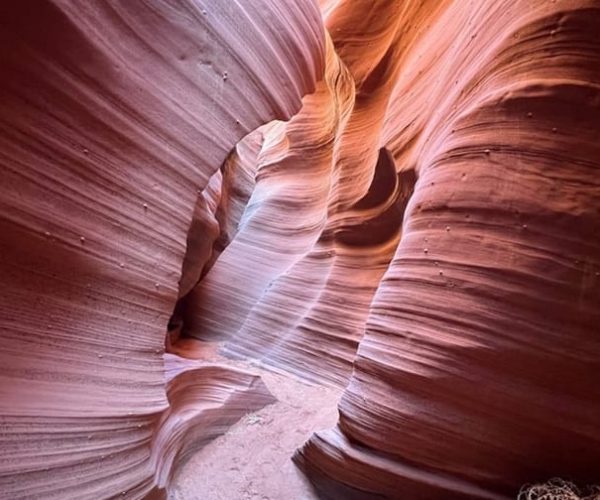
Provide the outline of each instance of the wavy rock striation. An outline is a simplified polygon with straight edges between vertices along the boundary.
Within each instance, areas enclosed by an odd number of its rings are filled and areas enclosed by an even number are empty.
[[[596,419],[600,412],[600,396],[595,381],[599,353],[600,269],[598,151],[599,11],[595,2],[341,2],[321,4],[332,43],[328,47],[325,77],[290,123],[267,130],[258,160],[256,186],[241,231],[193,293],[187,333],[201,339],[223,341],[226,355],[258,357],[266,364],[314,381],[348,386],[341,403],[338,428],[317,434],[297,455],[297,461],[331,498],[379,496],[390,498],[499,498],[514,495],[522,483],[561,474],[587,483],[600,477]]]
[[[196,359],[219,348],[226,356],[255,358],[271,369],[290,372],[312,382],[345,388],[337,427],[315,434],[294,457],[324,495],[333,498],[503,498],[514,496],[521,484],[559,475],[584,483],[600,478],[600,390],[597,383],[600,353],[600,8],[596,0],[337,0],[181,2],[66,2],[46,0],[1,6],[0,163],[0,271],[4,288],[0,311],[0,491],[8,498],[63,498],[140,497],[168,486],[174,467],[248,411],[274,400],[256,375]]]
[[[295,457],[331,498],[506,498],[515,496],[520,484],[559,475],[587,484],[600,478],[600,391],[597,383],[600,349],[600,180],[600,108],[600,11],[596,2],[483,2],[446,2],[427,20],[416,10],[401,28],[402,37],[388,46],[401,61],[379,139],[394,155],[397,170],[414,169],[419,177],[404,216],[402,237],[374,297],[350,381],[340,404],[340,421],[335,429],[316,434]],[[350,3],[341,2],[329,16],[328,29],[338,34],[341,58],[351,67],[360,56],[358,49],[344,60],[343,53],[358,39],[336,23],[352,17]],[[376,70],[366,78],[386,83]],[[410,37],[414,18],[420,32]]]
[[[157,448],[174,414],[188,414],[188,404],[180,393],[192,391],[197,409],[214,403],[212,418],[230,422],[247,410],[227,405],[241,394],[252,400],[251,408],[269,401],[250,374],[236,374],[217,368],[181,375],[167,383],[163,376],[165,332],[177,298],[189,227],[198,197],[238,141],[265,122],[292,117],[323,72],[324,37],[318,9],[311,0],[283,3],[266,0],[239,3],[190,1],[67,2],[45,0],[4,3],[0,8],[2,81],[0,85],[0,274],[3,286],[0,314],[0,451],[0,495],[4,498],[105,498],[119,495],[140,498],[154,487],[156,468],[162,486],[171,462],[189,437],[214,433],[214,429],[193,430],[206,424],[206,417],[194,416]],[[183,292],[203,256],[197,256],[184,266]],[[195,378],[216,377],[195,390]],[[189,247],[202,250],[202,242],[190,237]]]

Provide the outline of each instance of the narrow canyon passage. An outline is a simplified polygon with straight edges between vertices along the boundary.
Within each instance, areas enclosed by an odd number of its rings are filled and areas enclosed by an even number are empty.
[[[600,5],[596,0],[17,0],[0,2],[0,459],[0,500],[214,500],[474,500],[539,499],[547,492],[562,500],[596,500],[599,491],[583,487],[600,483]]]

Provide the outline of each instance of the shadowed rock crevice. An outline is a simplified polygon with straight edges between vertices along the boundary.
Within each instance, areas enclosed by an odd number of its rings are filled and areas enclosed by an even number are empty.
[[[358,212],[353,217],[361,221],[357,225],[342,228],[335,232],[336,240],[340,243],[351,247],[355,246],[382,245],[400,234],[406,207],[414,190],[417,178],[414,170],[407,170],[397,173],[395,164],[392,156],[388,150],[381,148],[372,182],[366,195],[354,205],[351,210]]]
[[[188,294],[201,281],[236,234],[255,185],[258,155],[262,146],[263,138],[260,128],[249,134],[237,144],[221,167],[210,179],[207,188],[199,193],[191,225],[187,236],[186,251],[182,267],[178,300],[168,324],[168,333],[166,343],[168,352],[175,350],[174,345],[184,333],[189,299]]]

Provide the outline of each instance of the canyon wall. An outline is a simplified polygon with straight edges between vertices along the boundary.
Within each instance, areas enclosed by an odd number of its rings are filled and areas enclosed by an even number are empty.
[[[142,1],[79,2],[45,1],[2,6],[0,106],[1,227],[0,271],[2,278],[0,369],[0,489],[7,497],[96,498],[118,495],[137,498],[166,487],[175,466],[249,409],[268,404],[273,398],[254,374],[192,360],[205,347],[232,357],[254,358],[274,370],[290,372],[310,382],[345,387],[337,428],[316,433],[294,458],[326,498],[508,498],[523,484],[560,475],[586,483],[600,479],[600,388],[597,383],[600,362],[600,7],[595,0],[372,0],[168,2]]]
[[[272,400],[256,376],[215,367],[179,366],[183,362],[163,355],[167,325],[177,299],[189,228],[199,195],[236,145],[249,132],[274,119],[288,119],[300,109],[302,95],[313,91],[323,72],[324,34],[318,7],[313,1],[276,2],[268,0],[236,3],[205,1],[5,1],[0,8],[0,174],[0,273],[3,289],[0,310],[0,498],[75,498],[142,497],[156,485],[164,486],[172,462],[189,452],[188,445],[214,435],[236,411],[238,416]]]
[[[238,234],[191,294],[186,324],[188,334],[206,341],[222,341],[226,355],[259,358],[264,364],[321,383],[346,385],[337,428],[319,433],[296,455],[296,460],[330,498],[502,498],[515,496],[521,484],[560,475],[586,483],[600,478],[599,390],[596,381],[600,348],[600,211],[599,150],[600,11],[596,2],[502,2],[322,2],[329,36],[325,78],[284,129],[264,130],[264,146],[257,158],[256,186]]]
[[[380,131],[373,131],[378,141],[394,155],[398,172],[414,168],[419,176],[404,215],[400,242],[373,298],[350,380],[341,402],[338,427],[315,435],[295,458],[331,498],[514,498],[521,484],[561,476],[586,484],[600,479],[600,388],[596,380],[600,363],[600,123],[600,4],[586,1],[483,1],[479,2],[433,2],[437,11],[423,2],[396,27],[399,37],[391,41],[387,53],[399,67]],[[339,2],[326,22],[341,58],[352,71],[361,52],[354,48],[359,21],[375,26],[364,12],[354,17],[355,2]],[[355,70],[355,79],[386,85],[389,69],[374,68],[366,79]],[[408,8],[411,2],[371,2],[374,9],[390,3]],[[372,63],[374,56],[360,61]]]

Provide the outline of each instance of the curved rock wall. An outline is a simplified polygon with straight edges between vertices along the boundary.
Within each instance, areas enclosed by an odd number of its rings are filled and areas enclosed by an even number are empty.
[[[324,37],[317,4],[311,0],[285,3],[263,0],[239,3],[203,1],[43,1],[6,2],[0,8],[0,174],[0,271],[2,290],[0,317],[0,496],[4,498],[104,498],[120,495],[139,498],[153,487],[156,464],[168,462],[185,440],[185,425],[169,438],[169,459],[151,456],[152,440],[159,422],[182,406],[176,384],[185,384],[196,396],[197,414],[208,401],[225,399],[228,385],[232,395],[246,389],[257,394],[251,406],[268,401],[250,376],[217,374],[222,381],[196,391],[186,376],[169,382],[169,404],[163,357],[167,323],[176,303],[189,226],[198,196],[238,141],[260,125],[275,119],[288,119],[300,109],[302,95],[312,91],[323,70]],[[168,475],[161,464],[157,482]]]
[[[598,432],[594,423],[600,413],[600,396],[594,378],[598,368],[599,255],[598,112],[598,6],[593,2],[341,2],[321,2],[331,42],[323,87],[304,100],[301,112],[285,126],[267,130],[258,161],[257,185],[239,234],[194,292],[187,333],[205,340],[223,340],[227,355],[258,357],[267,365],[315,381],[348,385],[341,404],[339,428],[316,435],[296,458],[331,497],[378,495],[395,498],[472,497],[492,498],[514,495],[522,483],[561,474],[587,482],[598,478]]]
[[[173,467],[245,411],[271,402],[271,397],[255,375],[178,357],[197,357],[205,344],[230,356],[259,358],[264,365],[320,383],[345,386],[337,428],[317,433],[295,457],[324,495],[334,498],[502,498],[514,496],[520,484],[559,475],[586,483],[600,478],[600,390],[597,384],[600,354],[600,8],[595,0],[329,0],[313,1],[62,2],[45,0],[1,6],[0,154],[0,271],[5,289],[1,305],[0,384],[0,491],[9,497],[96,498],[122,494],[136,498],[168,483]]]
[[[513,498],[522,483],[563,475],[586,484],[600,478],[600,389],[597,383],[600,354],[600,142],[600,11],[596,2],[486,1],[482,2],[448,2],[412,42],[403,59],[381,133],[381,142],[394,153],[398,170],[416,168],[418,179],[404,219],[402,239],[374,297],[350,381],[341,402],[338,428],[317,434],[298,454],[297,459],[332,498],[383,496],[390,498]],[[336,10],[330,16],[329,31],[335,31]],[[336,9],[351,8],[343,1]]]

